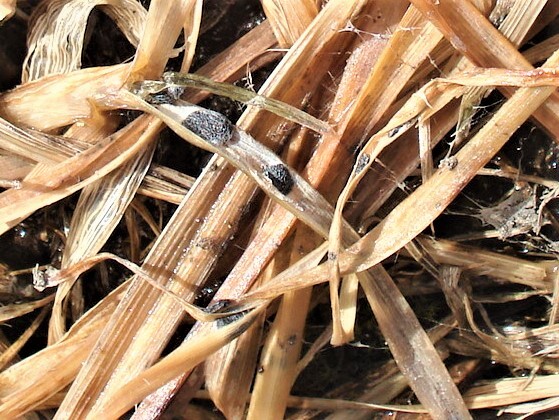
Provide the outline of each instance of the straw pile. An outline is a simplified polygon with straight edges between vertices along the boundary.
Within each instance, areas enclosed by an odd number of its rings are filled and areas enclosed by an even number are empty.
[[[138,0],[20,2],[0,0],[3,42],[26,27],[27,55],[2,63],[4,91],[0,93],[0,258],[2,273],[0,418],[99,418],[216,417],[216,408],[228,418],[368,418],[402,411],[401,417],[468,418],[481,409],[523,415],[554,410],[559,404],[558,262],[557,169],[559,122],[558,37],[551,35],[559,3],[545,0],[375,0],[264,0],[260,1]],[[235,124],[205,109],[218,103]],[[14,67],[21,76],[17,86],[5,84]],[[522,137],[516,132],[529,119],[534,126]]]

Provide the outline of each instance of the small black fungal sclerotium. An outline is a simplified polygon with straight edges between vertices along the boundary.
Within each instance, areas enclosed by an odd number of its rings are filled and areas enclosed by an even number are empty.
[[[178,87],[169,87],[158,92],[150,94],[146,97],[146,101],[152,105],[171,104],[175,103],[180,97],[185,89]]]
[[[222,318],[218,318],[216,321],[217,327],[220,328],[224,327],[243,318],[249,311],[244,311],[238,312]]]
[[[271,181],[273,186],[281,193],[285,195],[289,194],[293,188],[294,182],[293,178],[289,172],[288,168],[285,165],[279,164],[275,165],[270,165],[264,168],[264,175]]]
[[[355,172],[358,173],[359,173],[369,164],[370,160],[370,155],[368,154],[362,154],[359,158],[356,164]]]
[[[221,146],[230,141],[233,135],[233,124],[223,115],[214,111],[201,109],[195,111],[190,114],[182,121],[182,125],[206,141],[215,146]]]

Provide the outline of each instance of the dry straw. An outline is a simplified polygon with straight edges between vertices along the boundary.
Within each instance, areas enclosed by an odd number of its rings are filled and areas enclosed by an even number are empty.
[[[498,169],[486,167],[524,122],[533,118],[556,142],[559,124],[557,37],[537,38],[523,54],[518,49],[559,15],[558,3],[543,1],[393,0],[261,1],[265,18],[193,74],[189,73],[205,24],[202,0],[152,0],[147,11],[137,0],[84,1],[42,1],[28,18],[28,49],[19,86],[0,95],[0,232],[5,234],[38,211],[78,192],[58,264],[33,269],[36,288],[56,293],[3,305],[0,316],[4,322],[43,308],[14,342],[1,337],[0,418],[27,416],[40,411],[56,418],[118,418],[133,409],[133,418],[153,418],[167,412],[181,415],[202,409],[190,400],[207,397],[229,418],[283,418],[288,407],[300,419],[325,411],[333,418],[360,418],[372,410],[426,413],[437,419],[469,418],[471,409],[492,408],[522,415],[558,407],[557,382],[557,242],[541,235],[541,226],[559,227],[548,205],[557,197],[557,182],[504,164]],[[534,194],[539,207],[530,208],[539,225],[524,230],[548,244],[545,252],[527,259],[426,234],[475,176],[510,178]],[[359,344],[363,306],[370,308],[392,357],[365,374],[323,396],[299,397],[289,395],[298,377],[308,372],[325,347]],[[81,68],[93,8],[111,19],[136,51],[131,61],[101,67]],[[165,125],[186,142],[214,153],[196,179],[152,161],[156,144]],[[550,305],[541,325],[498,328],[484,305],[515,301],[524,302],[535,296],[546,296]],[[89,309],[81,273],[110,259],[132,272],[127,280]],[[427,332],[403,295],[426,293],[445,299],[448,316]],[[246,103],[246,109],[235,125],[220,114],[195,105],[212,93]],[[487,360],[530,372],[530,378],[506,377],[471,384]],[[332,319],[303,354],[309,316],[328,300]],[[101,252],[122,221],[127,228],[130,259]],[[48,316],[48,346],[20,360],[21,348]],[[271,63],[275,65],[256,94],[230,84]],[[206,309],[193,304],[199,290],[218,275],[225,279]],[[155,215],[141,196],[178,205],[166,223]],[[475,115],[486,97],[496,88],[506,98],[483,120]],[[161,355],[186,315],[195,322],[180,344]],[[13,1],[0,1],[0,21],[27,18]],[[155,239],[146,246],[134,214],[140,215]],[[407,178],[419,174],[420,185],[397,194]],[[412,390],[419,402],[402,405],[407,388]],[[2,277],[11,280],[22,273],[3,267]],[[117,115],[124,111],[135,114],[126,124]],[[221,7],[241,7],[231,0]],[[421,273],[410,277],[408,266]],[[216,25],[231,24],[225,16]],[[422,277],[432,280],[424,290]]]

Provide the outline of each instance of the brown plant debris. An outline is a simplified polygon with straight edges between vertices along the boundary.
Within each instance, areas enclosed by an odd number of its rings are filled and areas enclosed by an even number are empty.
[[[0,387],[0,418],[252,418],[380,418],[398,412],[403,418],[472,418],[483,412],[554,416],[559,406],[559,192],[558,2],[543,0],[327,0],[114,0],[108,1],[46,0],[42,1],[0,1]]]

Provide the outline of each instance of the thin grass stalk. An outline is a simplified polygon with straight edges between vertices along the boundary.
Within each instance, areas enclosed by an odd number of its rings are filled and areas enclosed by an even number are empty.
[[[22,348],[37,330],[50,311],[50,307],[47,306],[42,308],[41,312],[39,314],[33,321],[31,324],[17,340],[13,342],[11,346],[3,352],[0,356],[0,369],[4,369],[4,367],[12,361],[18,354]]]
[[[417,139],[412,139],[410,134],[404,134],[405,138],[400,143],[393,146],[388,146],[387,151],[381,155],[380,159],[383,163],[382,169],[375,163],[375,171],[371,171],[367,174],[365,183],[370,186],[370,190],[385,192],[377,198],[367,192],[369,190],[356,191],[354,198],[359,205],[353,206],[348,214],[349,220],[354,220],[357,211],[361,212],[360,219],[367,224],[368,214],[372,215],[378,209],[384,198],[388,197],[395,189],[416,167],[417,153],[413,152]],[[443,135],[447,133],[455,123],[452,109],[448,109],[434,121],[431,121],[433,135],[433,143],[437,143]],[[443,70],[443,74],[447,74],[451,77],[464,71],[479,70],[478,68],[471,69],[471,62],[461,59],[455,64]],[[508,35],[518,40],[523,33],[519,33],[519,28],[510,24],[509,20],[516,15],[507,16],[499,26],[509,27]],[[394,174],[392,179],[385,177],[373,177],[374,173],[380,170]],[[534,56],[530,62],[541,61],[549,57],[556,48],[545,55],[540,57],[538,61]],[[491,84],[488,79],[484,79],[480,86]],[[367,206],[369,200],[368,209],[361,210],[361,206]],[[468,83],[473,82],[470,78]],[[398,152],[393,154],[392,150]]]
[[[260,357],[259,372],[256,377],[247,416],[248,419],[258,419],[263,417],[283,419],[287,404],[287,398],[298,373],[297,366],[303,341],[305,324],[312,294],[312,288],[287,293],[283,298],[273,324],[269,332]],[[301,225],[296,232],[294,237],[292,259],[297,261],[301,255],[319,246],[320,238]]]
[[[11,319],[13,319],[34,311],[35,310],[49,304],[54,300],[54,296],[48,296],[41,299],[36,300],[28,302],[12,304],[5,305],[0,308],[0,322],[5,322]]]
[[[506,408],[507,405],[537,399],[554,397],[556,395],[557,375],[538,375],[529,380],[525,377],[517,378],[509,378],[494,380],[484,384],[475,386],[465,393],[465,400],[470,410],[502,407],[505,412],[517,412],[514,408]],[[335,399],[315,398],[289,396],[289,406],[295,408],[308,408],[322,411],[347,410],[360,410],[373,411],[377,410],[416,413],[426,413],[425,408],[420,405],[406,405],[376,404]],[[519,413],[530,413],[530,407],[526,405],[525,410],[518,410]],[[556,407],[551,403],[556,403],[557,399],[553,398],[550,402],[548,409]],[[198,396],[205,397],[203,390]]]
[[[418,237],[417,240],[430,256],[439,264],[453,265],[472,272],[479,276],[488,276],[503,281],[521,284],[540,291],[553,291],[553,270],[556,264],[551,261],[531,261],[485,250],[445,240],[436,240],[426,237]]]
[[[173,48],[180,30],[185,28],[187,37],[198,34],[198,29],[200,21],[200,0],[174,0],[170,1],[160,0],[155,0],[150,3],[144,30],[127,79],[128,82],[159,77],[163,72],[167,61],[174,55]],[[196,38],[188,38],[188,50],[194,49]],[[185,58],[185,72],[189,67],[189,58],[192,52],[188,51]]]
[[[409,8],[400,22],[401,28],[392,35],[387,46],[383,49],[381,54],[359,93],[355,102],[354,111],[348,123],[353,130],[349,129],[344,132],[344,139],[348,136],[362,140],[372,128],[376,124],[411,76],[415,70],[415,66],[420,64],[439,41],[440,37],[414,8]],[[333,241],[331,245],[330,254],[333,258],[331,268],[330,296],[334,320],[333,325],[334,329],[332,340],[333,344],[340,344],[348,340],[343,332],[339,315],[339,280],[340,274],[335,259],[338,254]],[[391,89],[380,88],[387,85],[395,87]],[[363,110],[373,110],[372,116]],[[402,62],[408,63],[402,67]],[[359,132],[353,132],[357,127]]]
[[[16,177],[15,181],[20,182],[22,178],[28,175],[33,167],[32,161],[44,163],[57,163],[87,149],[87,143],[76,139],[58,136],[48,135],[32,130],[19,128],[0,118],[0,148],[13,152],[18,160],[11,163],[7,161],[0,165],[4,170],[9,171],[12,177]],[[140,194],[163,200],[178,205],[193,183],[193,178],[171,169],[153,163],[139,189]],[[75,132],[74,126],[65,134],[72,136]],[[30,160],[21,163],[18,157]],[[18,165],[16,170],[12,165]],[[15,186],[21,186],[17,182]]]
[[[536,19],[547,2],[547,0],[540,0],[533,2],[514,2],[511,4],[507,4],[501,9],[501,15],[496,17],[496,7],[488,18],[493,22],[501,22],[498,26],[499,31],[518,48]],[[469,127],[474,112],[482,98],[492,90],[485,87],[471,88],[468,93],[464,95],[460,109],[456,143],[460,144],[469,131]]]
[[[205,359],[210,354],[214,352],[246,330],[260,315],[264,308],[258,308],[245,315],[241,318],[227,325],[220,327],[203,337],[198,337],[180,346],[159,362],[138,375],[135,380],[125,384],[110,397],[109,402],[105,408],[93,413],[94,416],[109,416],[115,418],[122,415],[144,397],[148,395],[154,390],[176,377],[176,372],[182,370],[191,370]]]

